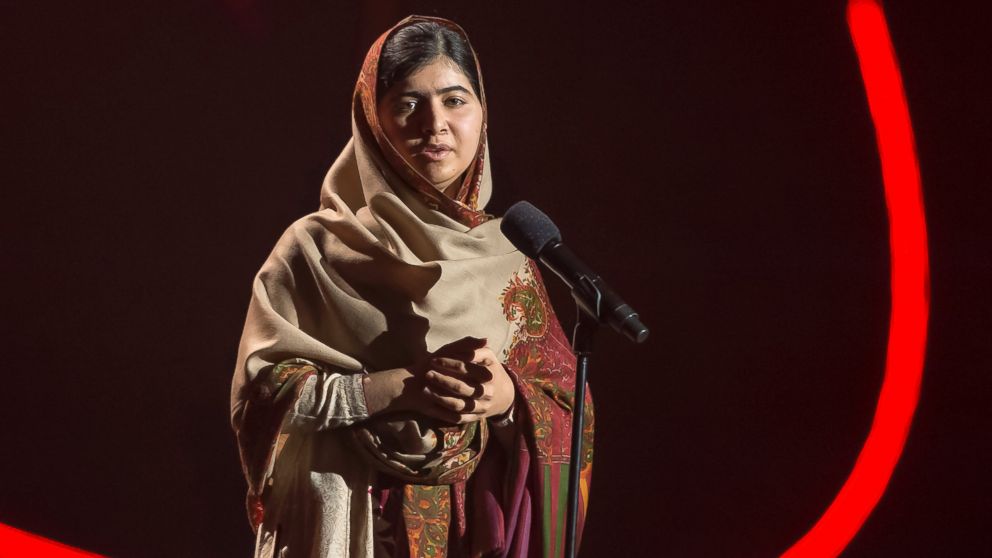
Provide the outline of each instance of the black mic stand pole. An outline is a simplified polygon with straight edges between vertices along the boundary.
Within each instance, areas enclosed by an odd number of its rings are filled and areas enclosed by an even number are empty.
[[[572,408],[572,425],[569,473],[568,481],[567,518],[565,537],[565,558],[575,558],[577,551],[577,524],[580,483],[580,473],[583,460],[582,436],[584,427],[584,417],[586,386],[593,339],[600,323],[599,316],[601,294],[594,282],[582,277],[593,302],[591,309],[582,303],[573,291],[578,307],[578,318],[573,333],[572,346],[577,360],[574,396]]]

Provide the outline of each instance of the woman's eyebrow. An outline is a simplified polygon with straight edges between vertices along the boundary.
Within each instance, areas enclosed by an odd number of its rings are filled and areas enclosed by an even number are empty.
[[[469,94],[469,90],[460,85],[454,85],[435,90],[434,95],[442,95],[449,92],[456,91],[460,91]],[[412,97],[418,99],[423,99],[427,97],[426,93],[422,91],[417,91],[411,90],[400,93],[400,97]]]
[[[404,91],[398,94],[399,97],[412,97],[421,100],[425,99],[427,96],[424,92],[418,91],[408,90],[410,91]]]
[[[464,87],[460,85],[453,85],[451,86],[445,87],[438,90],[437,89],[435,93],[439,95],[453,91],[461,91],[465,93],[469,93],[469,91]]]

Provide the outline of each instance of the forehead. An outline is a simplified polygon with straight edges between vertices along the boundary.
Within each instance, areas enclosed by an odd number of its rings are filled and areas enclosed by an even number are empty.
[[[392,88],[395,93],[400,94],[411,90],[426,93],[431,93],[437,90],[455,85],[460,85],[470,91],[472,90],[469,79],[454,62],[445,57],[440,57],[419,68],[404,79],[397,81]]]

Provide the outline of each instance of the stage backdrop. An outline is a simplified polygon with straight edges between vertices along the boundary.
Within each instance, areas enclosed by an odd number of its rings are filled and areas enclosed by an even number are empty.
[[[3,21],[3,276],[0,522],[111,556],[247,556],[253,541],[243,508],[244,486],[228,421],[229,384],[253,275],[286,225],[317,207],[320,180],[349,136],[349,100],[363,53],[376,34],[409,13],[447,16],[464,25],[479,52],[489,97],[496,214],[521,198],[535,203],[558,223],[567,242],[636,307],[653,330],[648,344],[633,347],[604,331],[598,343],[590,378],[597,411],[594,483],[583,551],[586,556],[775,556],[809,530],[843,484],[869,430],[882,378],[889,321],[888,223],[874,132],[842,2],[558,2],[229,2],[3,3]],[[989,9],[935,2],[892,2],[886,9],[916,131],[930,239],[932,319],[920,402],[903,457],[884,497],[846,552],[846,556],[977,556],[992,547],[988,501],[990,360],[989,151]],[[574,322],[571,299],[549,276],[559,316]]]

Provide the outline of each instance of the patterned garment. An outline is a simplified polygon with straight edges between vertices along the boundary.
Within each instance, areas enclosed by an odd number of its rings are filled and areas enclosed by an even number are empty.
[[[446,19],[418,16],[411,16],[380,36],[371,47],[360,72],[355,91],[355,98],[365,117],[358,122],[368,122],[368,129],[372,134],[391,167],[398,170],[403,176],[404,181],[414,189],[428,207],[442,212],[456,220],[470,226],[476,226],[492,217],[477,209],[480,204],[480,195],[486,162],[486,111],[485,96],[480,84],[480,93],[483,112],[483,123],[479,145],[474,161],[453,199],[440,192],[425,178],[408,164],[386,138],[378,119],[378,112],[376,108],[378,63],[383,45],[388,37],[398,28],[411,23],[427,21],[443,25],[464,36],[464,32],[458,25]],[[477,74],[481,77],[481,69],[477,67]]]
[[[527,416],[521,433],[533,447],[538,467],[536,478],[542,538],[540,556],[563,556],[570,457],[571,410],[574,400],[576,358],[550,304],[539,272],[532,261],[528,261],[525,272],[515,277],[503,294],[504,310],[508,319],[518,323],[519,327],[504,362],[515,378],[520,392],[527,403]],[[584,421],[580,483],[578,530],[579,539],[587,507],[592,468],[594,422],[591,395],[587,389]]]

